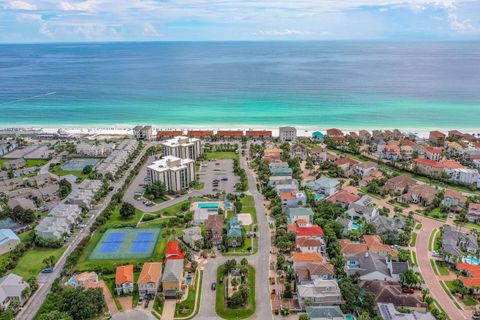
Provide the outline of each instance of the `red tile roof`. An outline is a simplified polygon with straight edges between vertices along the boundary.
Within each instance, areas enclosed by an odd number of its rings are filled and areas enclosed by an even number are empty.
[[[354,202],[361,198],[360,197],[360,196],[350,193],[344,190],[341,190],[339,191],[328,198],[326,199],[334,203],[339,202],[349,204]]]
[[[118,284],[122,284],[128,282],[133,282],[134,279],[133,274],[133,265],[127,265],[123,266],[120,266],[116,268],[116,274],[115,283]]]
[[[296,199],[296,193],[294,192],[281,192],[280,195],[281,200],[283,201],[292,200]]]
[[[320,247],[321,245],[321,241],[317,239],[313,238],[305,237],[301,237],[303,238],[297,238],[296,241],[296,245],[302,247]]]
[[[346,164],[354,165],[358,163],[359,162],[355,160],[348,157],[344,157],[336,160],[333,162],[338,166],[340,166]]]
[[[295,231],[293,232],[296,232],[296,237],[306,237],[311,236],[322,237],[324,236],[324,232],[322,228],[320,226],[316,225],[312,225],[311,227],[305,227],[297,226]]]
[[[470,278],[462,276],[460,276],[459,279],[464,285],[467,288],[480,287],[480,278]]]
[[[432,153],[441,153],[443,150],[443,148],[439,147],[435,147],[429,146],[425,148],[426,151]]]
[[[264,130],[249,130],[247,131],[246,132],[246,136],[249,137],[272,137],[272,131]]]
[[[445,134],[437,130],[433,131],[432,132],[431,130],[430,135],[437,138],[441,138],[441,139],[445,138]]]
[[[158,262],[148,262],[144,264],[138,279],[138,284],[157,283],[160,281],[162,273],[162,263]]]
[[[187,133],[188,136],[191,137],[206,137],[213,136],[214,133],[213,130],[189,130]]]
[[[438,168],[443,168],[441,162],[436,161],[424,158],[418,158],[414,161],[418,164],[416,165],[421,165]]]
[[[320,253],[294,253],[293,256],[293,261],[296,262],[311,262],[316,261],[321,262],[325,259],[323,257]]]
[[[224,137],[242,137],[243,135],[243,131],[241,130],[219,130],[218,132],[217,130],[217,135]]]
[[[332,136],[342,136],[344,135],[342,131],[339,129],[335,128],[331,128],[326,131],[327,135]]]
[[[455,169],[465,168],[464,167],[464,166],[458,162],[454,160],[444,160],[446,161],[442,161],[441,163],[444,168]]]
[[[355,132],[350,132],[349,134],[353,139],[357,139],[359,137],[357,133]]]
[[[184,133],[183,132],[179,130],[177,131],[168,131],[164,130],[166,131],[157,131],[157,137],[173,137],[180,136]]]
[[[165,260],[171,259],[178,260],[184,259],[184,256],[179,246],[179,242],[169,241],[167,244],[165,251]]]
[[[410,140],[406,139],[402,141],[401,144],[403,146],[410,146],[412,147],[417,145],[416,143]]]

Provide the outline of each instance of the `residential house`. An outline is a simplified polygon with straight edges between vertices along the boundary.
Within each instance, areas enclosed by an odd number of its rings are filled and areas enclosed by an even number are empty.
[[[9,306],[12,301],[19,301],[20,305],[23,305],[25,302],[25,298],[24,291],[30,286],[24,282],[22,277],[17,275],[13,273],[11,273],[1,278],[0,279],[0,307],[4,310]]]
[[[466,217],[467,218],[469,222],[477,223],[480,219],[480,203],[470,203],[468,209],[468,211]]]
[[[324,280],[316,279],[311,283],[298,285],[297,288],[298,303],[299,303],[301,309],[304,309],[306,301],[308,301],[308,306],[324,306],[337,305],[342,302],[342,298],[340,289],[337,282],[334,280]]]
[[[3,166],[5,169],[10,170],[10,169],[13,170],[19,169],[25,166],[26,164],[26,163],[25,159],[21,158],[18,159],[10,160],[4,163]]]
[[[298,284],[303,284],[312,283],[315,279],[326,280],[332,280],[336,277],[334,268],[331,263],[319,262],[307,262],[301,265],[297,265],[294,270],[295,271],[296,279]]]
[[[213,245],[219,245],[222,243],[223,239],[223,234],[224,216],[222,215],[210,215],[212,216],[208,216],[207,220],[205,222],[205,228],[210,232],[212,236],[211,240]]]
[[[414,168],[420,173],[429,176],[434,177],[438,177],[442,176],[442,173],[444,173],[444,167],[442,163],[438,161],[431,160],[424,158],[418,158],[414,160],[415,166],[414,164]]]
[[[424,206],[427,206],[432,203],[436,196],[437,192],[435,188],[431,186],[426,184],[416,185],[410,188],[406,194],[397,197],[397,201],[403,203],[411,203],[420,204]]]
[[[465,185],[477,185],[480,180],[480,174],[478,170],[476,169],[466,168],[460,167],[462,168],[445,168],[446,175],[447,174],[450,178],[448,179],[452,182]]]
[[[442,158],[442,156],[443,148],[439,147],[433,147],[429,146],[425,148],[425,157],[430,160],[436,161],[440,161]]]
[[[7,203],[9,208],[12,210],[16,207],[19,207],[26,210],[27,209],[33,210],[35,211],[36,210],[36,206],[32,200],[27,198],[17,197],[13,198],[10,198]]]
[[[458,212],[465,208],[467,199],[462,193],[455,190],[449,189],[447,189],[444,194],[444,198],[442,202],[442,205],[449,209],[452,212]]]
[[[418,311],[425,311],[427,306],[426,303],[422,302],[420,296],[406,293],[403,293],[401,285],[397,282],[393,282],[378,280],[374,280],[370,281],[360,281],[359,285],[361,289],[373,294],[377,303],[392,303],[395,307],[400,308],[406,308]]]
[[[278,194],[282,193],[283,192],[298,192],[299,188],[298,180],[294,179],[283,179],[281,180],[276,180],[274,181],[275,185],[274,186],[277,193]]]
[[[369,252],[372,253],[377,253],[385,257],[390,257],[395,260],[398,258],[398,250],[382,243],[380,236],[376,235],[363,235],[363,242],[353,242],[348,239],[340,239],[339,242],[341,249],[341,253],[348,256],[351,255],[356,255],[356,254]]]
[[[359,195],[353,194],[345,190],[341,190],[336,193],[326,199],[326,200],[331,202],[340,204],[345,209],[349,207],[353,202],[357,201],[361,197]]]
[[[294,144],[291,148],[291,153],[292,157],[297,158],[302,161],[304,161],[306,160],[308,155],[309,155],[309,150],[305,145],[296,143],[298,144]]]
[[[162,287],[165,298],[176,299],[177,292],[181,291],[181,284],[183,276],[184,260],[168,260],[165,265],[165,267],[162,278]]]
[[[392,195],[398,195],[406,193],[409,189],[417,184],[415,180],[409,177],[403,175],[399,175],[399,176],[394,177],[387,181],[383,187],[382,190]]]
[[[348,211],[350,218],[352,219],[356,217],[364,217],[368,223],[369,223],[379,215],[379,210],[374,204],[373,199],[366,194],[356,201],[350,204]]]
[[[315,307],[307,307],[305,308],[310,320],[343,320],[348,319],[343,313],[339,306],[319,306]]]
[[[51,201],[59,196],[59,185],[55,183],[56,184],[49,184],[42,187],[38,189],[39,193],[40,193],[41,197],[44,201]]]
[[[245,230],[242,224],[237,218],[238,217],[232,217],[228,220],[227,225],[227,238],[228,246],[231,247],[239,247],[243,245],[243,243],[245,235]]]
[[[401,159],[408,160],[412,159],[414,154],[414,150],[413,146],[407,145],[402,145],[404,144],[400,145],[400,155]],[[408,139],[407,141],[409,141]]]
[[[393,218],[380,215],[377,215],[374,219],[369,222],[376,226],[376,230],[378,234],[382,234],[386,232],[402,232],[405,225],[405,218],[402,216],[393,217]]]
[[[195,227],[191,227],[183,230],[183,241],[188,244],[191,248],[198,249],[200,249],[197,244],[200,243],[198,242],[203,243],[203,238],[202,236],[200,227],[196,226]]]
[[[319,146],[312,148],[311,151],[310,151],[313,162],[318,164],[319,163],[324,162],[328,160],[328,155],[327,150]]]
[[[402,312],[398,311],[393,303],[378,303],[377,308],[381,318],[385,320],[435,320],[436,318],[429,312],[424,312],[414,311],[411,313],[405,313],[402,309]]]
[[[97,144],[91,144],[84,142],[80,143],[76,146],[76,153],[83,156],[96,157],[105,157],[109,155],[114,151],[115,147],[115,145],[102,142]]]
[[[40,188],[41,187],[52,182],[52,178],[50,174],[48,173],[44,174],[39,174],[35,176],[31,177],[30,176],[27,180],[28,185]]]
[[[479,250],[477,240],[477,236],[473,232],[465,233],[455,230],[452,226],[448,225],[444,225],[443,227],[441,245],[442,252],[444,253],[444,260],[451,263],[455,263],[461,260],[464,256],[469,255],[476,255]]]
[[[340,184],[339,180],[322,176],[318,179],[310,182],[306,184],[306,187],[311,190],[318,194],[321,194],[327,197],[332,195],[336,193],[340,188]]]
[[[359,162],[355,160],[348,157],[342,157],[344,158],[340,158],[334,161],[334,165],[335,164],[341,169],[345,172],[347,171],[353,166],[359,163]]]
[[[362,144],[366,144],[372,137],[369,131],[365,130],[360,130],[359,133],[359,137],[360,141]]]
[[[124,294],[128,294],[133,293],[134,289],[134,282],[133,265],[127,265],[123,266],[120,266],[116,268],[115,286],[116,293],[119,295]]]
[[[275,177],[283,177],[283,179],[285,179],[292,178],[292,174],[293,172],[291,168],[287,167],[280,167],[272,166],[274,167],[270,167],[270,176]]]
[[[12,250],[21,242],[18,236],[10,229],[0,229],[0,255],[2,255]]]
[[[436,131],[431,131],[429,135],[429,140],[431,144],[438,146],[440,146],[444,144],[446,136],[445,134],[439,131],[435,130]]]
[[[281,192],[280,194],[280,198],[283,206],[291,207],[294,206],[299,206],[306,205],[307,201],[307,198],[304,192]]]
[[[288,226],[288,231],[295,233],[296,241],[296,246],[297,252],[306,253],[312,253],[316,252],[319,253],[324,254],[326,250],[326,245],[324,239],[324,233],[322,228],[317,225],[313,225],[300,221],[296,223]]]
[[[364,252],[360,252],[355,254],[344,254],[347,261],[345,269],[348,275],[357,275],[360,280],[374,280],[395,281],[399,281],[400,274],[408,270],[408,262],[393,261],[388,257],[381,253],[368,251]]]
[[[377,166],[376,162],[368,161],[366,162],[358,163],[354,165],[353,166],[352,168],[354,173],[362,177],[375,170],[376,170]]]
[[[294,268],[301,266],[305,266],[308,263],[325,263],[325,260],[323,256],[319,253],[315,252],[311,253],[307,252],[308,253],[302,253],[296,252],[292,254],[292,258],[294,266]]]
[[[453,156],[459,156],[465,154],[466,151],[464,147],[459,143],[455,141],[448,141],[446,142],[445,143],[445,151],[448,155]]]
[[[327,136],[332,137],[343,137],[344,135],[344,134],[340,129],[334,128],[330,128],[332,129],[327,129],[326,134]]]
[[[287,208],[286,212],[288,223],[289,224],[294,224],[297,220],[301,220],[306,221],[309,223],[312,223],[314,214],[312,210],[313,209],[308,208],[298,207],[290,207],[292,208]]]
[[[157,294],[159,287],[162,275],[162,263],[158,262],[147,262],[144,264],[138,279],[138,287],[139,295],[140,299],[144,299],[146,297],[153,297]]]
[[[86,289],[95,288],[99,288],[99,282],[98,275],[94,272],[83,272],[74,275],[68,280],[66,284],[75,288],[81,288]]]
[[[318,141],[323,140],[324,136],[324,134],[323,133],[319,131],[316,131],[312,133],[312,137],[313,139]]]
[[[281,159],[282,149],[276,147],[272,147],[270,148],[266,148],[264,151],[264,158],[263,156],[264,161],[265,161],[269,163],[276,162],[280,162]]]
[[[165,261],[172,260],[182,260],[183,262],[184,256],[184,255],[180,248],[179,243],[175,241],[168,241],[165,250]]]

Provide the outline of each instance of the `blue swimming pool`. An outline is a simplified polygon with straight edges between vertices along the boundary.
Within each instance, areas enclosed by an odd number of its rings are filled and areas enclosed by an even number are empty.
[[[345,315],[345,320],[356,320],[355,316],[351,315]]]
[[[357,223],[352,223],[351,225],[351,229],[353,230],[357,230],[361,228],[361,224]]]
[[[320,194],[315,194],[315,200],[318,201],[322,200],[324,197],[324,195]]]
[[[192,283],[192,275],[189,273],[187,273],[186,278],[186,283],[187,285],[191,285]]]
[[[470,264],[475,265],[479,265],[480,263],[480,259],[478,258],[471,257],[467,256],[466,255],[463,259],[464,262]]]
[[[218,203],[200,203],[196,206],[199,208],[217,208],[219,207]]]

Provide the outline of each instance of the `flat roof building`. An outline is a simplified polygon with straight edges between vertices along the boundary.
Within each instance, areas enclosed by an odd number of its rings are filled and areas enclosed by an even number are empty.
[[[195,161],[191,159],[182,159],[172,156],[167,156],[157,161],[154,161],[147,169],[147,177],[150,183],[160,181],[165,184],[166,190],[170,192],[179,192],[189,187],[190,183],[195,180]]]
[[[201,141],[196,138],[192,138],[184,136],[179,136],[172,139],[167,140],[161,143],[163,147],[163,156],[172,156],[183,159],[191,159],[196,160],[202,154]]]

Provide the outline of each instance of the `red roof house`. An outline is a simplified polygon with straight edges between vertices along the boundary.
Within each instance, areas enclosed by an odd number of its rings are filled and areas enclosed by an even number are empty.
[[[184,259],[184,255],[181,250],[178,242],[170,241],[167,244],[165,251],[165,261],[169,260],[182,260]]]

